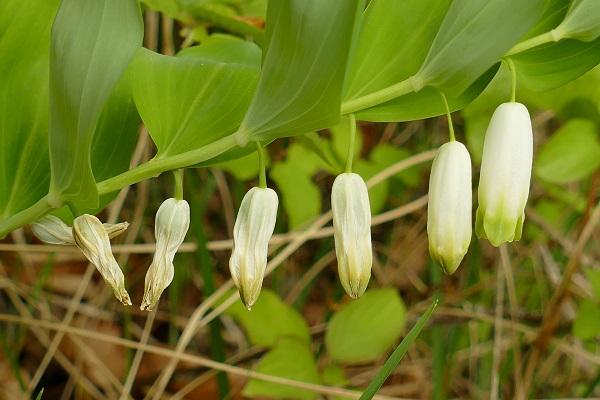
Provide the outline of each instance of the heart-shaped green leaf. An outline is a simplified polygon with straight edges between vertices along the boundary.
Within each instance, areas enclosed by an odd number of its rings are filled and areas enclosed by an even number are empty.
[[[35,7],[27,7],[19,0],[2,0],[0,7],[0,221],[33,204],[47,193],[49,184],[47,139],[48,121],[48,71],[51,24],[58,8],[59,1],[55,0],[41,2]]]
[[[140,49],[132,64],[131,73],[135,103],[142,118],[158,150],[156,158],[165,158],[201,147],[235,131],[239,125],[248,106],[257,82],[260,65],[260,49],[254,44],[230,37],[218,36],[210,39],[203,45],[183,50],[176,57],[161,55],[146,49]]]
[[[357,13],[357,0],[340,0],[332,1],[310,0],[269,1],[267,15],[267,35],[268,45],[265,55],[260,79],[256,93],[237,135],[238,142],[242,145],[249,141],[259,141],[271,140],[278,137],[290,136],[328,127],[339,121],[341,92],[355,17]]]
[[[494,64],[535,24],[542,12],[542,0],[454,0],[449,8],[420,71],[416,75],[415,84],[432,86],[448,94],[456,94],[465,91],[479,77]]]

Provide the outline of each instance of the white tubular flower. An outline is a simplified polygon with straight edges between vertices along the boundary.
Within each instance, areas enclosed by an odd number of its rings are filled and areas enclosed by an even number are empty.
[[[455,141],[451,141],[441,146],[433,162],[429,184],[428,214],[427,227],[430,256],[439,263],[447,274],[451,274],[455,272],[468,250],[472,234],[472,200],[471,161],[469,153],[462,143]]]
[[[124,286],[124,276],[112,253],[108,235],[103,225],[95,216],[85,214],[75,218],[73,225],[73,234],[75,243],[81,250],[88,260],[95,266],[102,276],[107,284],[112,288],[117,299],[125,305],[132,305],[129,296]]]
[[[75,241],[73,235],[72,228],[64,223],[60,218],[52,215],[47,215],[31,225],[32,231],[37,238],[43,242],[56,245],[75,245]],[[111,239],[126,231],[129,225],[127,222],[112,224],[104,223],[103,226],[109,237]]]
[[[243,199],[235,222],[233,235],[234,245],[229,265],[232,278],[239,291],[241,300],[249,310],[256,301],[260,293],[267,263],[268,244],[274,230],[277,215],[278,199],[276,192],[269,188],[252,187],[246,194]]]
[[[355,173],[343,173],[337,176],[333,184],[331,198],[336,255],[338,262],[338,272],[340,280],[347,294],[355,299],[361,296],[367,288],[370,279],[372,263],[372,251],[370,227],[371,223],[371,214],[367,187],[363,179]]]
[[[479,203],[476,215],[476,232],[478,237],[487,238],[494,246],[520,239],[525,216],[524,209],[528,198],[532,166],[533,148],[533,137],[530,117],[527,109],[523,104],[511,102],[502,104],[495,110],[486,133],[482,161],[478,194]]]
[[[75,244],[72,232],[72,228],[67,225],[58,217],[52,215],[48,215],[33,223],[32,222],[31,228],[34,235],[43,242],[56,245],[73,245]]]
[[[147,272],[145,279],[145,288],[143,301],[140,307],[141,310],[150,310],[155,306],[164,290],[169,286],[173,279],[174,275],[173,259],[178,249],[182,243],[188,230],[190,222],[190,209],[188,203],[184,200],[177,200],[173,198],[169,198],[162,203],[157,212],[155,220],[155,226],[156,248],[153,260]]]

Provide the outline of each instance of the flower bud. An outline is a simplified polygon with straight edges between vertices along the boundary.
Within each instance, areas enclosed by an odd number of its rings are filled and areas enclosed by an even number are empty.
[[[52,215],[48,215],[33,223],[32,222],[31,228],[34,235],[43,242],[56,245],[75,245],[71,227],[67,225],[58,217]]]
[[[256,301],[260,293],[267,263],[268,245],[275,226],[278,204],[278,198],[276,192],[269,188],[254,187],[247,192],[242,201],[234,226],[234,245],[229,265],[232,278],[239,291],[241,300],[249,310]]]
[[[124,276],[112,253],[108,235],[103,225],[95,216],[85,214],[75,218],[73,225],[73,234],[75,243],[81,250],[88,260],[95,266],[102,276],[107,284],[112,288],[117,299],[125,305],[132,305],[129,296],[124,286]]]
[[[188,203],[184,200],[177,200],[173,198],[169,198],[162,203],[157,212],[155,220],[155,226],[156,248],[153,260],[147,272],[145,279],[145,288],[143,301],[140,307],[141,310],[150,310],[155,306],[164,290],[169,286],[173,279],[174,275],[173,259],[178,249],[182,243],[188,230],[190,221],[190,209]]]
[[[60,245],[76,245],[73,237],[72,228],[64,223],[60,218],[52,215],[48,215],[33,223],[31,227],[34,235],[41,241],[49,244]],[[104,223],[103,226],[109,237],[111,239],[121,234],[128,228],[129,224],[125,222],[113,224]]]
[[[433,259],[440,264],[447,275],[455,272],[468,250],[472,234],[472,201],[471,162],[469,153],[462,143],[455,141],[451,141],[441,146],[433,162],[429,184],[428,213],[427,228],[430,254]]]
[[[335,246],[338,263],[338,272],[341,283],[348,295],[353,298],[359,298],[367,288],[371,273],[372,259],[371,235],[370,231],[371,221],[371,214],[367,187],[363,179],[355,173],[342,173],[336,177],[332,188],[331,201],[333,220]]]
[[[479,237],[488,239],[494,246],[520,239],[524,220],[524,209],[528,198],[532,166],[533,146],[533,137],[530,117],[525,105],[518,103],[512,102],[501,104],[494,112],[486,133],[483,152],[478,193],[479,204],[476,214],[476,232]]]

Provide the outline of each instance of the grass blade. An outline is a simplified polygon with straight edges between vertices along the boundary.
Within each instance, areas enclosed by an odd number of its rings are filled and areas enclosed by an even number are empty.
[[[405,337],[386,361],[383,366],[369,385],[360,398],[360,400],[370,400],[382,386],[385,381],[397,366],[407,351],[410,346],[418,336],[425,325],[428,321],[438,304],[439,300],[436,298],[426,311],[421,316],[413,327]]]

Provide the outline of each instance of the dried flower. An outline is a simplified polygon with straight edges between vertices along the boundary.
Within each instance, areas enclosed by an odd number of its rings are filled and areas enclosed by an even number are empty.
[[[234,245],[229,265],[232,278],[239,291],[242,301],[249,310],[259,297],[267,263],[268,245],[275,226],[278,204],[278,197],[274,190],[267,188],[253,187],[243,198],[234,227]]]
[[[184,200],[177,200],[173,198],[169,198],[162,203],[157,212],[155,220],[155,226],[156,248],[153,260],[147,272],[145,279],[145,288],[143,301],[140,307],[141,310],[150,310],[155,306],[164,290],[169,286],[173,279],[174,275],[173,259],[178,249],[182,243],[188,230],[190,221],[190,209],[188,203]]]
[[[429,187],[428,214],[427,227],[430,256],[440,264],[446,273],[451,274],[455,272],[468,250],[472,233],[472,201],[471,162],[469,153],[462,143],[455,141],[451,141],[441,146],[433,162],[430,178]]]
[[[525,106],[519,103],[511,102],[502,104],[495,110],[486,133],[482,161],[478,194],[479,204],[476,216],[476,232],[479,237],[487,238],[494,246],[520,239],[525,216],[524,209],[528,198],[532,166],[533,146],[533,136],[530,116]]]
[[[348,295],[353,298],[359,298],[367,288],[371,273],[372,261],[372,253],[370,227],[371,223],[371,214],[367,187],[363,179],[355,173],[341,173],[334,181],[331,197],[335,245],[338,262],[338,271],[341,283]]]
[[[34,235],[41,241],[49,244],[62,245],[73,245],[75,244],[72,232],[72,228],[67,225],[58,217],[52,215],[48,215],[33,223],[32,222],[31,228]]]
[[[108,235],[103,225],[95,216],[85,214],[75,218],[73,225],[73,234],[75,243],[81,250],[88,260],[95,266],[102,276],[107,284],[112,288],[117,299],[125,305],[132,305],[129,296],[124,286],[124,276],[112,253]]]

